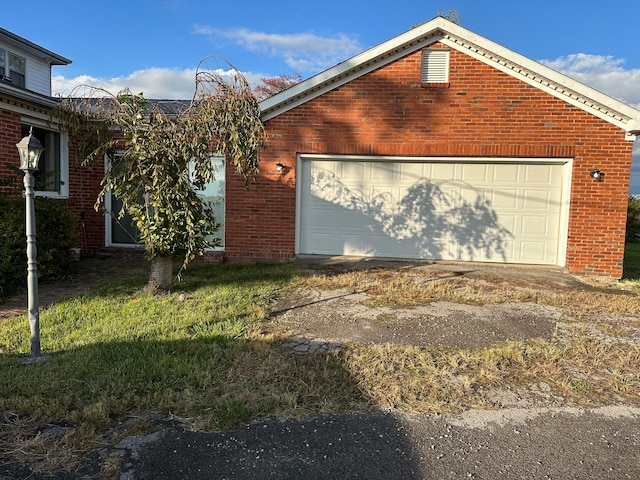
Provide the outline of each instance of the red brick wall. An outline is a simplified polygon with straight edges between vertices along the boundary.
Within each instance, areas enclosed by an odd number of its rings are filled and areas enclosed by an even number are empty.
[[[295,229],[295,179],[296,153],[427,156],[570,157],[574,158],[567,258],[567,269],[575,273],[621,277],[632,141],[626,141],[622,130],[536,88],[515,79],[456,50],[450,50],[450,84],[436,88],[426,88],[420,84],[421,53],[417,52],[350,82],[266,122],[268,135],[267,146],[261,157],[261,169],[257,184],[245,192],[243,179],[227,172],[226,254],[229,260],[290,258],[294,255]],[[600,168],[605,174],[604,182],[597,182],[588,176],[592,168]],[[275,166],[280,161],[289,168],[282,177]]]
[[[12,171],[7,165],[12,165],[19,166],[20,161],[16,145],[21,139],[21,118],[19,114],[4,109],[0,107],[0,195],[7,196],[16,196],[20,197],[22,188],[22,177],[19,172]]]
[[[104,219],[102,213],[94,210],[93,206],[100,188],[99,184],[103,173],[103,165],[84,167],[75,162],[75,147],[73,141],[69,147],[69,198],[57,200],[66,204],[72,212],[78,215],[78,225],[79,245],[83,256],[93,256],[99,249],[104,248]],[[8,165],[19,166],[19,157],[16,145],[21,139],[21,130],[22,118],[21,114],[9,110],[10,105],[0,105],[0,172],[0,195],[22,197],[22,177],[20,173],[10,169]],[[29,106],[28,104],[19,104],[20,108],[25,109],[31,108],[40,117],[47,118],[48,113],[41,108]]]
[[[104,165],[95,163],[88,165],[82,165],[76,157],[76,143],[71,139],[69,147],[69,195],[68,204],[71,210],[78,215],[79,223],[78,227],[82,256],[94,256],[97,251],[104,249],[105,245],[105,219],[102,210],[96,211],[94,207],[98,194],[101,189],[100,183],[104,174]]]

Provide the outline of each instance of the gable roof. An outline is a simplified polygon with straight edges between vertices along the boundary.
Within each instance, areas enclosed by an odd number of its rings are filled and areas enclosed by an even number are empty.
[[[465,53],[478,60],[569,103],[626,131],[629,141],[640,135],[640,111],[614,98],[504,47],[442,17],[437,17],[429,21],[366,51],[260,102],[263,122],[273,118],[312,99],[413,52],[438,42]]]
[[[47,62],[51,65],[67,65],[73,62],[72,61],[38,45],[5,29],[0,28],[0,39],[5,43],[30,54]]]

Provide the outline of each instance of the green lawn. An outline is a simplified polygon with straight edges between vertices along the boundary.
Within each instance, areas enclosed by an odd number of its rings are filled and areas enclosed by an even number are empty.
[[[624,270],[623,279],[636,281],[640,282],[640,243],[627,243],[625,247],[625,253],[623,269]]]
[[[348,345],[342,350],[298,356],[282,347],[283,334],[267,321],[270,303],[285,289],[314,281],[337,282],[333,289],[352,282],[351,291],[386,292],[394,302],[404,299],[408,302],[426,293],[424,283],[411,272],[401,272],[399,282],[390,282],[389,272],[382,269],[365,273],[322,275],[307,279],[303,269],[287,264],[191,266],[172,294],[156,298],[142,294],[146,276],[111,273],[114,282],[48,308],[41,313],[41,340],[43,352],[52,355],[48,362],[24,366],[19,360],[29,354],[29,330],[26,315],[0,322],[0,453],[45,469],[72,468],[75,460],[106,443],[117,441],[110,429],[119,420],[154,412],[180,419],[195,428],[216,429],[231,427],[258,416],[304,416],[318,413],[388,408],[427,413],[452,413],[471,408],[489,408],[484,393],[494,387],[524,386],[543,381],[569,402],[586,406],[595,401],[639,397],[638,389],[632,380],[640,369],[640,351],[627,345],[598,343],[578,333],[567,345],[552,341],[507,342],[481,349],[451,349],[421,348],[398,345]],[[580,294],[547,290],[528,294],[525,301],[600,311],[604,305],[626,312],[639,305],[635,297],[621,296],[617,305],[608,293],[586,292]],[[37,435],[43,424],[71,427],[71,433],[60,439],[46,439]],[[639,278],[640,248],[628,249],[629,278]],[[433,284],[447,298],[460,289],[456,278]],[[576,386],[568,372],[584,372],[593,384]],[[503,284],[504,294],[518,301],[519,296]],[[472,289],[462,289],[472,296],[479,293]],[[490,288],[483,295],[499,295]]]

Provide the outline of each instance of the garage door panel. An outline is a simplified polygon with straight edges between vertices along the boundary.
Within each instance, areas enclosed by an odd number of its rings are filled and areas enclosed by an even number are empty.
[[[523,183],[528,186],[532,186],[536,185],[561,188],[563,181],[563,175],[557,175],[558,170],[562,167],[559,165],[530,164],[522,166],[525,173]]]
[[[491,182],[494,184],[513,184],[518,182],[520,177],[520,172],[521,170],[519,165],[506,164],[504,165],[500,165],[500,168],[494,168],[492,172]]]
[[[519,232],[520,236],[535,237],[548,237],[550,229],[550,224],[554,219],[547,216],[526,215],[522,217],[522,226]]]
[[[533,241],[524,241],[520,243],[520,250],[519,255],[522,259],[523,263],[528,263],[539,264],[544,263],[548,256],[547,247],[547,243],[542,241],[537,242]]]
[[[487,183],[489,178],[490,173],[489,170],[492,170],[492,166],[484,164],[462,164],[461,179],[464,182],[468,182],[474,184],[479,182],[482,184]]]
[[[302,176],[300,184],[299,253],[388,256],[392,257],[553,264],[558,262],[563,165],[544,164],[412,162],[327,160],[314,158],[302,161]]]
[[[431,169],[431,175],[423,178],[429,178],[434,182],[451,180],[456,177],[456,164],[443,164],[440,163],[436,164],[432,164]]]
[[[554,197],[560,193],[553,190],[542,190],[538,189],[534,190],[528,189],[523,189],[523,209],[530,211],[552,211],[557,208],[557,204],[554,205]]]
[[[399,165],[397,165],[394,169],[397,173],[396,179],[403,184],[409,184],[418,181],[426,176],[429,177],[431,173],[430,165],[406,163]]]
[[[491,190],[490,201],[490,206],[495,209],[499,209],[502,211],[514,210],[518,208],[518,190],[514,188],[515,189],[499,189],[501,190],[493,189]]]

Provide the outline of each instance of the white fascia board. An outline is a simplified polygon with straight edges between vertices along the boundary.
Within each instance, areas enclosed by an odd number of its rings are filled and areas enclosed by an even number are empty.
[[[289,94],[282,100],[274,103],[270,110],[270,105],[265,102],[279,96],[280,94],[275,95],[260,103],[261,111],[264,112],[261,117],[263,121],[266,121],[307,102],[329,91],[339,87],[386,64],[391,63],[407,54],[405,50],[401,50],[387,55],[384,59],[380,59],[363,64],[359,64],[355,67],[350,68],[346,68],[338,75],[325,80],[324,74],[329,72],[329,70],[309,79],[315,81],[304,85],[298,84],[283,92]],[[416,43],[415,48],[420,49],[425,47],[432,43],[441,39],[443,37],[435,36]],[[289,91],[299,86],[302,86],[299,93]],[[347,63],[352,63],[349,60],[338,65],[342,66]]]
[[[439,17],[433,20],[393,38],[379,45],[367,50],[284,91],[262,101],[259,105],[262,112],[262,120],[266,121],[290,109],[300,105],[328,91],[338,87],[358,77],[394,61],[406,54],[408,50],[417,50],[442,39],[441,26],[449,22]]]
[[[47,49],[13,33],[0,27],[0,42],[4,43],[11,47],[23,52],[29,53],[35,57],[43,60],[51,65],[67,65],[73,62],[72,61]]]
[[[487,39],[476,35],[472,38],[449,34],[441,40],[443,44],[467,54],[474,58],[579,108],[587,112],[619,127],[628,133],[634,135],[639,134],[636,122],[640,122],[640,111],[623,102],[590,87],[570,77],[510,50]]]
[[[51,97],[49,97],[23,89],[18,88],[13,86],[0,83],[0,94],[13,97],[19,100],[31,102],[42,108],[52,108],[58,105],[59,101]]]
[[[442,17],[438,17],[364,52],[261,102],[262,120],[266,121],[371,71],[406,55],[408,51],[421,49],[437,41],[471,56],[491,66],[615,125],[627,132],[627,139],[633,140],[636,135],[640,135],[640,111],[616,99],[481,36]]]

